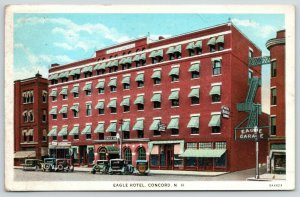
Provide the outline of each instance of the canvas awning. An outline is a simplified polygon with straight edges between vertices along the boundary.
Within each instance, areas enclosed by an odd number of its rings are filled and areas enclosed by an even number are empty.
[[[115,122],[111,122],[109,126],[106,130],[106,132],[116,132],[117,129],[116,128],[117,123]]]
[[[220,88],[222,86],[216,85],[214,86],[212,86],[212,87],[209,94],[212,95],[221,95]]]
[[[159,125],[161,121],[160,119],[154,119],[152,123],[149,128],[149,130],[153,130],[151,131],[155,130],[158,130],[159,129]]]
[[[176,52],[181,53],[181,45],[177,45],[174,49],[174,54]]]
[[[57,136],[57,128],[55,127],[51,129],[47,136]]]
[[[133,130],[144,130],[144,120],[142,119],[139,120],[138,119],[133,127]]]
[[[196,64],[192,64],[189,69],[189,72],[200,72],[200,64],[198,63],[194,63]]]
[[[144,95],[139,95],[134,102],[134,104],[144,104]]]
[[[156,51],[152,51],[149,56],[151,58],[157,57],[156,56]]]
[[[190,43],[186,46],[187,51],[188,50],[191,49],[195,49],[193,48],[195,47],[193,42],[192,42]]]
[[[104,133],[104,123],[98,123],[98,125],[94,131],[96,133]]]
[[[212,115],[211,119],[208,125],[210,127],[216,126],[220,127],[221,121],[221,115],[219,114],[215,115]]]
[[[96,86],[97,89],[101,88],[102,89],[105,87],[104,82],[105,81],[99,81],[97,85]]]
[[[151,99],[151,102],[161,102],[161,93],[154,93]]]
[[[96,104],[95,109],[104,109],[104,101],[98,101],[97,106]]]
[[[58,77],[59,78],[68,78],[69,74],[69,72],[67,70],[66,72],[60,73]]]
[[[130,106],[130,98],[128,97],[124,98],[123,99],[123,100],[120,105],[121,106]]]
[[[50,111],[49,114],[52,115],[56,115],[57,113],[57,107],[53,107]]]
[[[56,97],[57,95],[57,90],[52,90],[49,96],[52,97]]]
[[[134,61],[139,61],[140,60],[140,56],[139,55],[135,55],[137,56],[133,56],[135,57],[131,60]]]
[[[127,76],[123,78],[121,82],[123,84],[130,84],[130,76]]]
[[[65,127],[61,127],[63,128],[59,131],[58,136],[63,136],[68,135],[67,127],[68,128],[67,126],[63,126]]]
[[[208,158],[220,158],[226,151],[226,149],[186,149],[183,153],[178,156],[181,157],[191,157]]]
[[[87,85],[86,83],[83,89],[85,91],[90,91],[92,88],[92,84],[91,83],[87,83]]]
[[[179,76],[179,67],[173,67],[169,73],[169,76],[176,75],[174,76]]]
[[[70,132],[69,135],[79,135],[79,126],[74,126]]]
[[[170,54],[174,53],[174,47],[169,47],[166,53],[166,54]]]
[[[108,154],[119,154],[119,149],[115,146],[105,146],[106,150]]]
[[[146,53],[144,53],[140,55],[140,60],[141,60],[145,61],[146,59]]]
[[[197,41],[195,44],[195,48],[200,48],[201,50],[202,46],[202,41]]]
[[[161,76],[161,71],[159,70],[155,70],[157,71],[154,71],[151,77],[152,79],[157,78],[159,78],[160,80]]]
[[[179,90],[175,90],[177,91],[172,91],[168,98],[170,100],[178,100],[179,98]]]
[[[86,127],[82,130],[81,134],[91,134],[91,125],[86,125]]]
[[[77,74],[79,75],[80,73],[80,69],[79,68],[77,69],[71,70],[69,74],[71,76],[73,76]]]
[[[15,159],[28,158],[35,158],[36,156],[36,152],[34,151],[18,151],[14,153],[14,157]]]
[[[222,36],[218,36],[217,40],[216,38],[216,43],[224,43],[224,35],[220,35]]]
[[[122,125],[121,126],[122,131],[130,131],[130,121],[123,121]]]
[[[66,88],[62,88],[61,93],[60,91],[60,95],[68,95],[68,89]]]
[[[73,87],[70,92],[73,93],[77,93],[78,95],[79,91],[79,86],[73,86]]]
[[[195,88],[191,89],[191,91],[188,96],[188,97],[192,98],[190,97],[195,97],[199,98],[199,88]]]
[[[187,128],[199,128],[199,116],[192,116],[190,119],[189,124],[188,122]]]
[[[117,86],[117,80],[118,79],[114,78],[112,79],[111,79],[108,85],[109,86]]]
[[[216,41],[215,37],[213,37],[209,39],[207,43],[207,45],[215,45]]]
[[[78,112],[79,112],[79,104],[73,104],[73,105],[70,109],[75,111]]]
[[[67,113],[68,109],[67,110],[67,106],[62,106],[62,107],[59,112],[60,113]]]
[[[116,108],[117,106],[115,98],[114,100],[111,100],[107,106],[109,108]]]
[[[86,66],[88,67],[84,67],[81,71],[82,73],[91,72],[92,72],[93,68],[93,66]]]
[[[136,82],[141,81],[143,82],[144,80],[144,73],[141,73],[137,75],[135,79]]]
[[[172,118],[169,123],[167,127],[167,129],[179,129],[179,118]]]
[[[59,75],[58,74],[59,73],[54,74],[49,76],[49,80],[57,80]]]

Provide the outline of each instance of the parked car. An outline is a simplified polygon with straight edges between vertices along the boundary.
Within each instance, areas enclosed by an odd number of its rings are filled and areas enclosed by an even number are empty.
[[[108,174],[109,168],[109,161],[107,160],[97,160],[95,164],[94,164],[92,169],[91,172],[92,174],[96,174],[96,172],[98,172],[104,174]]]
[[[25,159],[25,163],[21,166],[23,166],[23,170],[37,170],[42,169],[42,162],[44,161],[37,159]]]
[[[50,171],[50,172],[55,170],[56,168],[56,158],[45,158],[44,161],[43,167],[43,171]]]
[[[129,164],[123,159],[111,159],[109,165],[109,173],[110,175],[118,173],[123,175],[132,174],[134,170],[134,168],[133,166]]]
[[[146,160],[137,160],[136,163],[136,169],[135,174],[146,175],[148,175],[150,171],[149,168],[148,161]]]
[[[56,166],[55,171],[68,172],[73,172],[74,170],[74,166],[72,164],[70,159],[56,159]]]

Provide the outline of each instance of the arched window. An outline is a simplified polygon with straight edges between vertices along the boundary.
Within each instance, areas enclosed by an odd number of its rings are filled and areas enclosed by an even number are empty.
[[[132,164],[132,153],[130,149],[131,148],[126,148],[124,151],[124,159],[129,163],[127,164]]]
[[[24,122],[28,122],[28,120],[27,111],[24,111],[23,114],[23,118]]]
[[[30,120],[32,122],[34,119],[34,117],[31,109],[28,113],[29,122]]]
[[[146,152],[144,148],[142,147],[141,146],[138,150],[138,160],[146,160]]]

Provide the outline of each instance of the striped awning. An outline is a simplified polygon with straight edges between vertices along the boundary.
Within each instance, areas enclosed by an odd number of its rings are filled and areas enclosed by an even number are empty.
[[[98,101],[97,106],[96,104],[95,109],[104,109],[104,101]]]
[[[79,68],[77,69],[71,70],[69,74],[71,76],[73,76],[77,74],[80,74],[80,69]]]
[[[214,85],[216,86],[212,86],[212,87],[209,94],[212,95],[221,95],[221,88],[220,90],[221,86],[219,85]]]
[[[82,73],[91,72],[92,72],[93,68],[93,66],[86,66],[88,67],[84,67],[81,71]]]
[[[60,73],[58,77],[59,78],[68,78],[69,74],[69,72],[67,70],[66,72]]]
[[[82,130],[81,134],[91,134],[91,125],[86,125],[86,127]]]
[[[194,63],[196,64],[192,64],[189,69],[189,72],[199,72],[200,70],[200,64],[198,63]]]
[[[187,126],[187,128],[199,128],[199,116],[192,116]]]
[[[67,110],[67,106],[62,106],[62,107],[59,112],[60,113],[67,113],[68,109]]]
[[[217,40],[216,38],[216,43],[224,43],[224,35],[220,35],[222,36],[218,36]]]
[[[176,75],[174,76],[179,76],[179,67],[173,67],[169,73],[169,76]]]
[[[209,39],[207,43],[207,45],[215,45],[216,41],[215,37],[213,37]]]
[[[97,89],[101,88],[102,90],[105,86],[105,82],[103,81],[99,81],[97,85],[96,86]]]
[[[124,120],[121,126],[122,131],[130,131],[130,121],[126,121]]]
[[[144,73],[140,73],[136,76],[135,80],[136,82],[140,81],[143,82],[144,80]]]
[[[175,118],[171,118],[171,119],[167,127],[167,129],[179,129],[179,118],[177,117]]]
[[[138,119],[133,127],[133,130],[144,130],[144,120],[142,119],[139,119],[139,121]]]
[[[123,99],[123,100],[120,104],[120,106],[130,106],[130,98],[128,97],[124,98]]]
[[[73,93],[79,93],[79,86],[73,86],[73,87],[70,92]]]
[[[57,80],[59,75],[58,74],[59,73],[54,74],[49,76],[49,80]]]
[[[79,135],[79,126],[74,126],[70,132],[69,135]]]
[[[94,131],[96,133],[104,133],[104,123],[98,123],[98,125]]]
[[[59,131],[58,136],[63,136],[68,135],[68,131],[67,130],[68,126],[63,126],[65,127],[61,127],[63,128]]]
[[[74,111],[79,112],[79,104],[73,104],[73,105],[70,109]]]
[[[219,114],[215,115],[212,115],[211,119],[208,125],[210,127],[214,127],[215,126],[220,127],[221,121],[221,115]]]
[[[116,128],[117,123],[115,122],[111,122],[109,126],[106,130],[106,132],[116,132],[117,129]]]
[[[199,98],[199,88],[195,88],[191,89],[191,91],[188,96],[189,97],[195,97]]]
[[[151,102],[161,102],[161,93],[154,93],[151,99]]]
[[[168,99],[171,100],[178,100],[179,98],[179,90],[174,90],[176,91],[172,91],[171,94],[170,94]]]
[[[68,89],[66,88],[62,88],[61,93],[60,91],[60,95],[68,95]]]
[[[52,97],[56,97],[57,95],[57,90],[52,90],[49,96]]]
[[[138,97],[137,95],[136,101],[135,99],[134,104],[144,104],[144,95],[140,95]]]
[[[52,136],[57,136],[57,128],[55,127],[53,127],[49,132],[47,136],[49,137]]]

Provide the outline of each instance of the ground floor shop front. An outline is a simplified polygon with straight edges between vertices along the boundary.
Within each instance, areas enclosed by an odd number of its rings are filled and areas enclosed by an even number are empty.
[[[285,141],[274,141],[270,143],[269,148],[268,163],[268,172],[274,174],[285,174],[286,172],[286,146]]]

